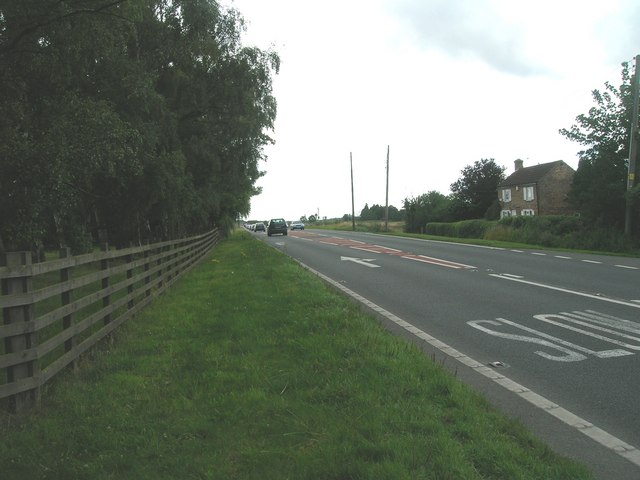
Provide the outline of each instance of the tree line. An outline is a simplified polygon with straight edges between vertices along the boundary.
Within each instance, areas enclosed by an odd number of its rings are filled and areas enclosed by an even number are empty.
[[[255,183],[263,173],[258,169],[276,116],[276,101],[272,93],[272,77],[279,72],[279,56],[273,51],[244,46],[241,40],[245,22],[237,10],[220,6],[215,0],[0,0],[0,199],[0,250],[32,249],[38,246],[70,246],[76,251],[86,251],[97,241],[120,245],[172,238],[199,233],[216,225],[224,227],[249,211],[251,197],[259,192]]]
[[[620,233],[624,232],[626,204],[630,202],[633,228],[631,234],[635,239],[640,239],[640,183],[636,182],[635,186],[631,191],[627,190],[630,140],[632,122],[639,119],[633,117],[633,87],[638,81],[629,73],[629,62],[623,62],[621,72],[621,82],[619,88],[606,81],[604,90],[594,89],[592,95],[595,105],[585,114],[577,115],[575,124],[558,132],[563,136],[585,148],[578,152],[579,163],[572,184],[568,199],[574,208],[585,220],[596,228],[603,228]],[[450,186],[451,194],[447,195],[434,191],[404,200],[405,229],[410,232],[423,232],[427,223],[438,222],[453,222],[471,219],[499,219],[500,210],[497,194],[498,186],[504,179],[504,168],[497,165],[494,159],[482,159],[462,169],[460,178]]]

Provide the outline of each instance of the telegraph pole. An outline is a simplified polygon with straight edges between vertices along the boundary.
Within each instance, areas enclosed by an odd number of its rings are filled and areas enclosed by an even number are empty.
[[[386,193],[385,214],[385,232],[388,232],[388,202],[389,180],[389,144],[387,149],[386,168]]]
[[[352,156],[352,152],[350,152],[350,157],[351,179],[351,188],[352,210],[352,230],[355,231],[355,215],[354,196],[354,192],[353,175]]]
[[[633,106],[630,133],[630,141],[628,167],[627,198],[626,202],[625,221],[625,235],[631,235],[633,229],[632,200],[632,191],[636,183],[638,142],[638,122],[640,79],[640,55],[636,55],[635,60],[635,71],[632,82]]]

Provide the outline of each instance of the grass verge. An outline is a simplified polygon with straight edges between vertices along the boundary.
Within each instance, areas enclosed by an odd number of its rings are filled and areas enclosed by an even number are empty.
[[[82,365],[78,374],[65,376],[49,389],[39,410],[26,418],[3,416],[0,439],[0,476],[3,480],[56,478],[73,479],[482,479],[591,479],[587,469],[560,457],[531,436],[522,425],[495,412],[486,401],[456,380],[412,345],[387,333],[376,321],[291,260],[240,231],[223,243],[203,262],[119,332],[110,347]]]

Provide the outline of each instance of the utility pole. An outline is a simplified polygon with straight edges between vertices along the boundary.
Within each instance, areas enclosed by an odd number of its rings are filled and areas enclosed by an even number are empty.
[[[350,152],[350,157],[351,179],[351,188],[352,210],[352,230],[355,231],[355,215],[354,196],[354,192],[353,175],[352,154],[352,152]]]
[[[633,228],[633,202],[631,194],[636,182],[638,139],[638,121],[640,81],[640,55],[636,55],[635,60],[635,71],[632,82],[633,106],[630,133],[630,141],[628,167],[628,172],[627,195],[625,217],[625,235],[631,235]]]
[[[386,168],[386,192],[385,215],[385,232],[388,232],[388,211],[389,213],[388,207],[388,203],[389,181],[389,144],[387,149]]]

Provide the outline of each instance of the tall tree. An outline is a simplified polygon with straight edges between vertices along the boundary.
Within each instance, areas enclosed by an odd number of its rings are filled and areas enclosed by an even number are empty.
[[[29,248],[38,243],[64,244],[80,249],[101,238],[117,244],[196,233],[217,224],[224,226],[249,210],[249,199],[256,194],[264,146],[272,142],[268,134],[273,128],[277,108],[270,83],[280,67],[277,53],[243,46],[240,38],[245,24],[238,11],[222,7],[214,0],[0,0],[0,131],[0,248]]]
[[[450,198],[436,191],[432,191],[414,198],[408,198],[404,200],[405,220],[405,230],[408,232],[423,233],[427,223],[434,222],[442,222],[447,221],[450,210],[451,200]]]
[[[593,90],[592,95],[595,104],[588,113],[577,116],[576,121],[569,129],[561,129],[560,134],[586,148],[578,153],[579,162],[569,197],[576,209],[589,219],[606,226],[622,227],[624,223],[626,182],[627,177],[632,104],[631,80],[628,63],[622,63],[621,84],[618,88],[606,81],[604,91]]]
[[[461,172],[462,176],[450,186],[452,193],[453,207],[453,214],[457,220],[484,218],[487,212],[495,201],[497,196],[497,187],[504,178],[505,167],[498,166],[494,159],[482,159],[465,167]]]

